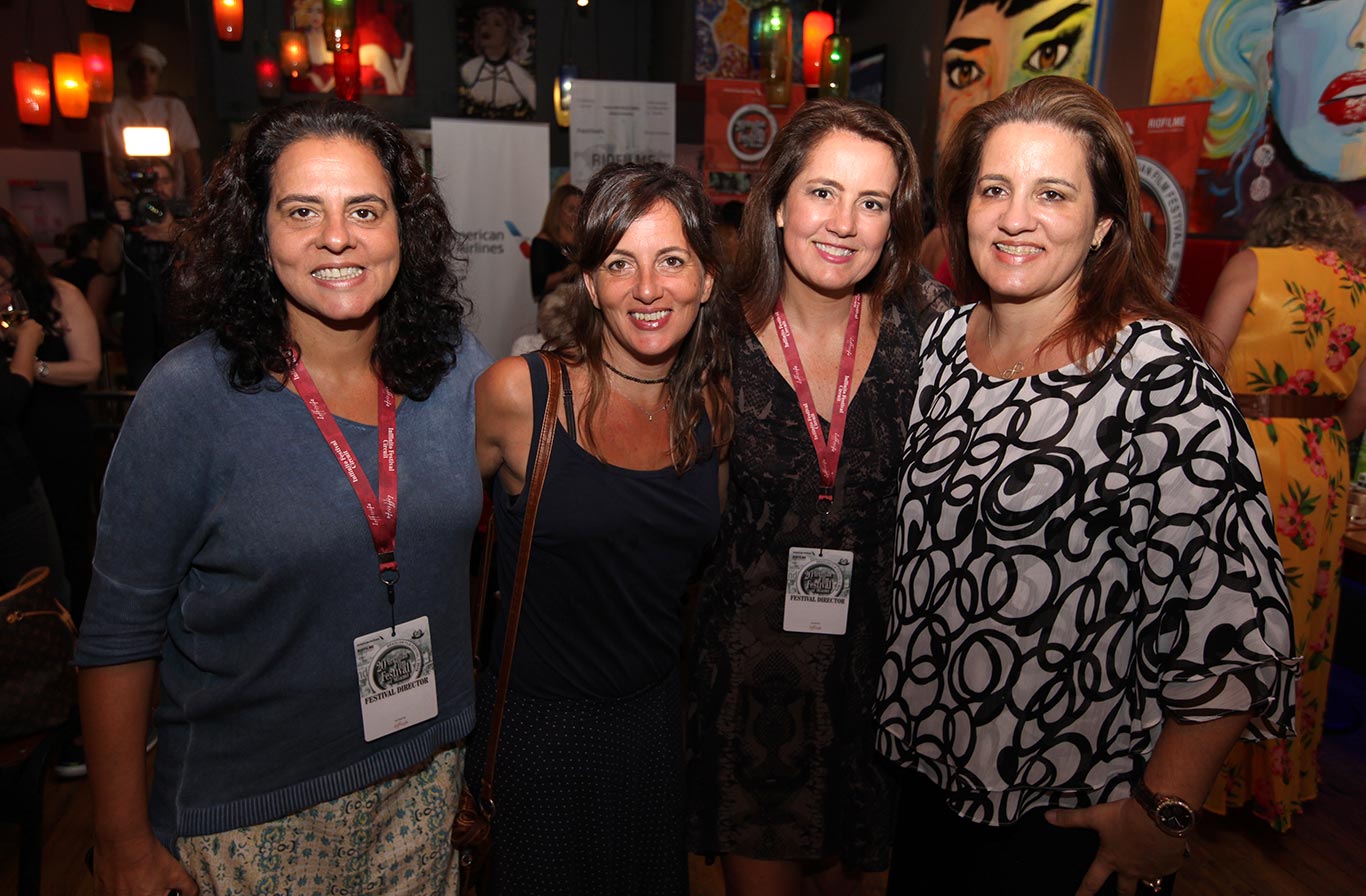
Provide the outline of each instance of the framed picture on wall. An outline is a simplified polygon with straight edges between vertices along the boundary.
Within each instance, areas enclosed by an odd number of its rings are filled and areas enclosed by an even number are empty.
[[[361,93],[367,95],[411,96],[415,94],[413,15],[412,0],[355,0],[354,39],[359,50]],[[333,55],[325,42],[325,23],[324,0],[284,0],[288,27],[302,34],[306,43],[309,65],[307,72],[300,77],[288,79],[290,91],[305,93],[331,93],[335,86]]]
[[[504,119],[530,119],[536,110],[535,57],[536,29],[534,12],[500,4],[485,4],[476,6],[463,6],[457,15],[457,53],[460,60],[459,77],[460,115],[470,117]]]
[[[883,91],[885,82],[887,49],[884,44],[854,54],[850,64],[850,96],[882,107]]]

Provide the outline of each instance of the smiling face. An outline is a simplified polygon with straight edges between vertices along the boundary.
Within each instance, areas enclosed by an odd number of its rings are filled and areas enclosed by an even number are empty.
[[[604,323],[604,355],[611,364],[627,369],[668,368],[696,322],[701,305],[710,300],[713,280],[688,242],[680,215],[671,203],[661,200],[634,221],[598,268],[583,275],[593,305],[601,312]]]
[[[287,296],[287,311],[291,328],[321,325],[335,329],[361,329],[378,325],[378,305],[391,288],[400,267],[399,218],[386,173],[374,151],[355,140],[308,137],[291,144],[281,154],[274,167],[265,225],[270,263]]]
[[[992,130],[983,147],[981,167],[968,206],[967,224],[969,255],[990,291],[993,301],[1028,301],[1040,299],[1056,302],[1060,310],[1076,297],[1088,251],[1102,240],[1112,224],[1109,218],[1098,220],[1083,137],[1048,124],[1010,123]]]
[[[1299,4],[1280,2],[1274,27],[1272,105],[1278,127],[1295,157],[1314,173],[1340,182],[1366,178],[1366,0],[1311,0]]]
[[[786,260],[785,292],[789,295],[802,290],[832,298],[847,298],[878,263],[891,228],[891,201],[897,187],[898,173],[892,151],[887,145],[842,130],[823,137],[812,149],[775,213]]]
[[[957,124],[968,110],[1027,80],[1047,74],[1085,79],[1089,72],[1094,32],[1095,9],[1092,3],[1067,0],[1042,0],[1008,17],[996,2],[989,1],[957,16],[946,33],[941,68],[940,103],[937,149],[942,149]]]

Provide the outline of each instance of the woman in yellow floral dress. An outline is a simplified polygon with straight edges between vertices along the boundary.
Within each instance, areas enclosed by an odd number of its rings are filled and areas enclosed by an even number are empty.
[[[1221,274],[1205,313],[1205,322],[1227,352],[1225,375],[1251,430],[1276,522],[1277,536],[1291,590],[1296,653],[1303,657],[1298,692],[1296,737],[1237,745],[1229,756],[1205,806],[1217,814],[1245,804],[1277,830],[1285,830],[1319,788],[1318,757],[1338,605],[1350,462],[1347,443],[1366,429],[1366,377],[1359,376],[1366,353],[1366,232],[1349,202],[1328,185],[1299,183],[1290,186],[1260,213],[1245,236],[1247,248],[1232,258]]]

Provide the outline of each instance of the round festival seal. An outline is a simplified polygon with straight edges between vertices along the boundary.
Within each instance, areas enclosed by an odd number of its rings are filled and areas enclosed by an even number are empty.
[[[802,567],[797,577],[797,586],[804,595],[816,597],[827,597],[837,595],[843,592],[845,572],[835,563],[823,557],[815,557]]]
[[[759,104],[748,104],[737,109],[728,122],[726,130],[726,137],[729,149],[741,162],[757,162],[764,158],[778,130],[778,126],[775,118],[765,105]]]
[[[421,651],[411,640],[399,639],[387,644],[380,650],[371,662],[368,672],[370,680],[377,691],[384,691],[420,677],[424,670],[424,663]]]

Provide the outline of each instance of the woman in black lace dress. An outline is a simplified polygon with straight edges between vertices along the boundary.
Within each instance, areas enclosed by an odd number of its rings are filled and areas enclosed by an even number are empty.
[[[874,754],[872,707],[888,614],[896,460],[916,383],[919,334],[950,297],[917,266],[920,212],[917,161],[904,129],[881,109],[855,101],[821,100],[805,105],[779,134],[744,215],[736,282],[749,328],[733,342],[736,420],[722,533],[701,594],[691,666],[689,737],[690,849],[722,858],[728,893],[800,893],[808,883],[824,893],[852,893],[862,871],[886,868],[896,789]]]

